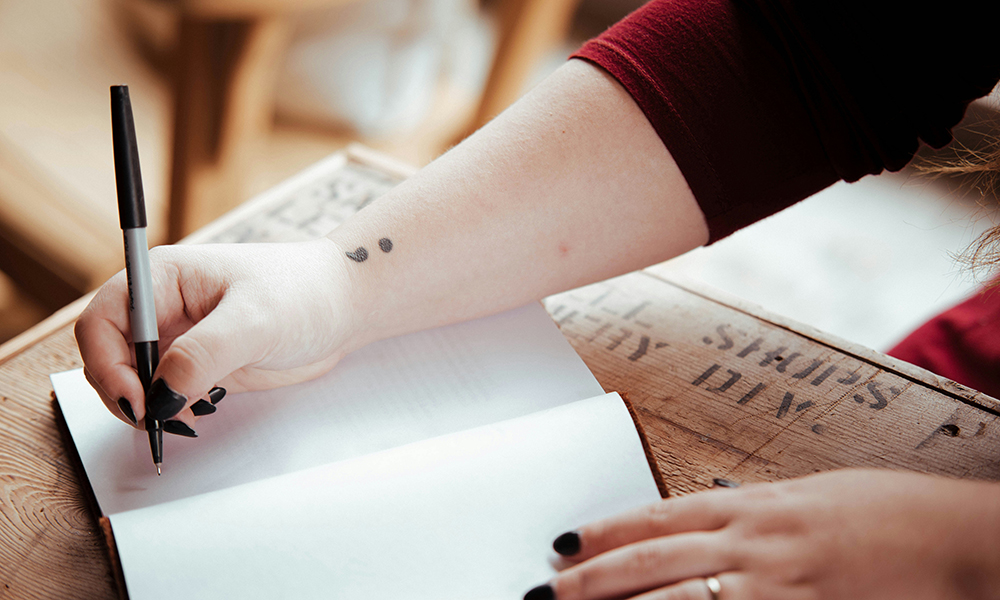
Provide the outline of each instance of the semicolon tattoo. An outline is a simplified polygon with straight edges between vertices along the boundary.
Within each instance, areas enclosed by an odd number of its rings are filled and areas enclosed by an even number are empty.
[[[359,263],[365,261],[368,257],[368,251],[363,247],[359,247],[352,252],[347,252],[346,256],[352,260]]]
[[[354,261],[359,263],[363,262],[369,258],[369,251],[364,247],[360,246],[353,251],[345,253],[347,257]],[[383,252],[388,253],[393,249],[393,242],[388,238],[381,238],[378,242],[378,246]]]

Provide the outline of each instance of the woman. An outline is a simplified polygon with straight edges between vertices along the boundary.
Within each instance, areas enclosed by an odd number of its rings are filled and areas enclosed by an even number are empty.
[[[590,43],[562,68],[491,123],[323,239],[301,244],[157,248],[153,253],[162,358],[148,402],[153,416],[190,435],[203,408],[191,407],[217,384],[235,392],[289,384],[324,373],[346,354],[378,339],[500,311],[561,291],[656,263],[715,240],[839,180],[905,166],[921,141],[944,146],[969,101],[988,92],[1000,77],[1000,61],[991,44],[996,2],[967,18],[951,6],[825,4],[813,1],[656,0]],[[671,500],[560,536],[554,548],[580,563],[528,593],[526,598],[684,598],[738,600],[745,598],[992,598],[1000,588],[1000,490],[994,484],[949,481],[924,475],[846,471]],[[108,282],[78,321],[76,330],[88,377],[112,412],[132,424],[145,418],[142,390],[132,365],[124,275]],[[383,239],[391,241],[391,252],[374,250]]]

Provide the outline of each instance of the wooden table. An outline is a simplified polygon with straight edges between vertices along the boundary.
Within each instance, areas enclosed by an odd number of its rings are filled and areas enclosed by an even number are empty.
[[[705,489],[716,476],[742,482],[776,480],[844,466],[874,466],[983,479],[1000,479],[1000,404],[994,399],[895,360],[688,283],[672,281],[653,268],[550,297],[543,304],[606,389],[624,392],[633,404],[669,493],[682,494]],[[107,598],[117,596],[105,548],[57,428],[48,374],[82,365],[70,325],[87,300],[82,299],[0,349],[0,598]],[[410,170],[359,148],[332,158],[242,206],[185,241],[196,242],[304,239],[319,236],[405,177]]]

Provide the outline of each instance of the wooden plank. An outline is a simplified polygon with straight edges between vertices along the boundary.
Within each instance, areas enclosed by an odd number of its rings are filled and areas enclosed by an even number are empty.
[[[70,327],[63,327],[40,344],[28,348],[0,367],[0,534],[0,580],[5,598],[112,598],[115,594],[104,544],[55,424],[48,373],[81,365]]]
[[[729,294],[697,281],[671,273],[667,269],[651,266],[643,271],[710,300],[720,301],[729,306],[753,316],[802,335],[820,343],[836,348],[867,361],[879,364],[889,369],[921,382],[940,391],[995,412],[1000,411],[1000,401],[978,391],[914,365],[817,329],[813,327],[771,312],[760,306]]]
[[[606,390],[626,391],[642,420],[669,490],[684,493],[707,487],[715,476],[738,481],[773,480],[804,475],[819,470],[851,466],[874,466],[993,480],[1000,478],[996,450],[1000,437],[996,411],[983,407],[994,400],[978,395],[980,404],[942,391],[885,361],[842,350],[742,310],[690,292],[648,273],[637,273],[550,297],[544,304]]]

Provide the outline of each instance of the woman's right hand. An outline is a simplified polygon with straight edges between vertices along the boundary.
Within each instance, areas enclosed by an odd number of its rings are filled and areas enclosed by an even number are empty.
[[[574,59],[473,135],[335,229],[328,239],[299,244],[177,246],[155,249],[152,254],[161,357],[157,378],[178,393],[150,394],[151,406],[190,406],[218,384],[235,391],[275,387],[312,378],[332,367],[345,354],[375,340],[488,315],[563,291],[660,262],[702,244],[709,239],[706,219],[673,157],[630,94],[601,69]],[[77,336],[88,376],[112,412],[123,416],[117,402],[122,397],[140,421],[145,415],[142,389],[132,364],[125,275],[120,273],[102,289],[78,321]],[[191,423],[194,415],[187,408],[172,418]]]
[[[352,280],[344,268],[339,247],[325,238],[305,243],[174,246],[157,247],[150,251],[159,336],[160,362],[152,381],[162,380],[148,399],[153,416],[194,424],[195,417],[189,407],[218,385],[232,391],[267,389],[311,379],[329,370],[343,356],[360,345],[354,333],[357,329],[350,291]],[[141,424],[146,412],[145,396],[134,366],[126,275],[123,270],[104,285],[78,319],[75,332],[85,366],[86,376],[111,412],[131,425]],[[130,408],[136,422],[127,417]]]

